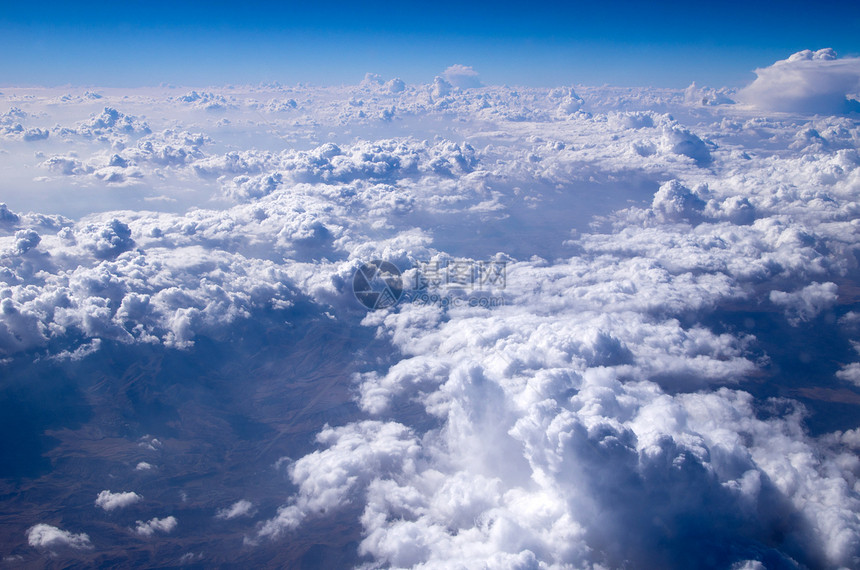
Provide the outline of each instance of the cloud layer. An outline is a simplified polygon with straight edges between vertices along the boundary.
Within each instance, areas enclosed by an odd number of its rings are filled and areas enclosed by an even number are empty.
[[[69,558],[147,541],[171,565],[187,561],[298,565],[303,557],[353,556],[330,564],[430,568],[751,568],[852,567],[860,564],[858,400],[858,209],[860,126],[835,104],[849,92],[852,61],[825,51],[798,54],[765,70],[738,98],[761,109],[734,106],[729,91],[594,88],[518,89],[477,85],[473,70],[456,65],[430,84],[409,85],[370,74],[358,85],[330,89],[274,86],[151,92],[119,96],[5,95],[8,158],[26,156],[42,191],[97,192],[123,206],[37,213],[13,204],[0,206],[0,361],[23,385],[0,402],[11,412],[23,393],[67,379],[94,379],[57,394],[109,395],[110,405],[87,410],[67,431],[45,421],[61,444],[54,455],[81,457],[70,468],[93,474],[81,483],[89,515],[100,513],[102,526],[74,523],[79,535],[31,519],[21,526],[22,556],[65,549]],[[355,269],[373,258],[391,261],[408,281],[430,266],[441,273],[434,286],[447,300],[493,294],[495,304],[421,303],[414,295],[387,309],[367,312],[351,291]],[[484,291],[444,278],[448,268],[490,261],[505,264],[505,282]],[[57,461],[44,486],[59,489],[65,463]],[[789,119],[773,111],[831,115]],[[43,129],[49,136],[26,139],[27,129]]]

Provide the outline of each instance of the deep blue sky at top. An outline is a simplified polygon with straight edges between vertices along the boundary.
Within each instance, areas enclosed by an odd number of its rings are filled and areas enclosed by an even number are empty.
[[[562,3],[493,1],[314,2],[210,1],[191,4],[183,1],[133,0],[73,2],[48,0],[39,2],[5,2],[0,11],[0,85],[59,85],[142,86],[165,82],[183,85],[266,82],[331,84],[357,83],[367,71],[412,82],[427,82],[455,62],[475,67],[486,84],[557,85],[574,83],[682,87],[693,81],[712,86],[745,84],[754,77],[750,71],[805,48],[833,47],[843,56],[860,54],[860,2],[727,0],[719,2],[692,0],[682,3],[571,1]]]

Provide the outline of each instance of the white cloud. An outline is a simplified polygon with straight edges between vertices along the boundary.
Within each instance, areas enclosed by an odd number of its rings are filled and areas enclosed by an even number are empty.
[[[388,92],[392,94],[402,93],[405,90],[406,86],[403,80],[399,78],[393,78],[385,83],[385,87]]]
[[[172,532],[176,527],[178,523],[177,519],[173,516],[169,516],[164,518],[153,518],[146,522],[140,521],[136,521],[135,533],[139,535],[148,537],[152,536],[157,532],[165,533],[166,534]]]
[[[558,108],[558,116],[563,117],[567,117],[579,111],[582,107],[584,103],[583,99],[572,89],[562,89],[557,92],[550,93],[554,96],[561,96]]]
[[[437,76],[434,80],[431,93],[434,97],[438,98],[442,98],[448,96],[454,86],[450,82],[445,79],[441,77]]]
[[[238,501],[229,507],[219,510],[216,515],[216,519],[229,520],[242,517],[248,517],[253,515],[255,511],[253,503],[244,499]]]
[[[280,508],[276,517],[266,522],[259,531],[259,537],[276,537],[295,528],[310,514],[318,515],[332,509],[339,508],[356,497],[370,481],[379,474],[396,473],[403,465],[412,463],[419,449],[413,433],[402,424],[366,421],[339,428],[326,427],[316,438],[321,444],[331,444],[328,449],[307,455],[291,466],[290,476],[300,489],[295,504]]]
[[[675,179],[662,185],[652,200],[652,210],[660,222],[676,222],[685,221],[695,223],[701,221],[706,203],[682,185]]]
[[[27,530],[27,539],[30,546],[37,548],[41,548],[53,551],[67,548],[77,550],[84,550],[91,549],[92,545],[88,535],[84,533],[75,534],[47,524],[38,524]]]
[[[482,85],[479,79],[479,74],[471,67],[460,64],[456,64],[449,67],[444,71],[443,75],[446,80],[454,86],[462,89],[475,88],[481,87]]]
[[[100,259],[110,259],[134,247],[134,242],[131,238],[131,230],[126,223],[114,218],[102,224],[91,223],[84,226],[75,233],[75,239],[78,244]]]
[[[197,553],[189,552],[184,554],[180,558],[180,564],[183,565],[188,564],[192,564],[196,562],[202,561],[204,557],[203,553]]]
[[[90,137],[117,132],[135,134],[150,133],[150,128],[146,123],[134,117],[126,115],[116,109],[106,106],[100,114],[92,116],[89,120],[82,123],[79,128],[79,133],[85,136]]]
[[[236,107],[228,98],[221,94],[207,91],[199,91],[193,90],[183,95],[175,98],[176,101],[201,109],[214,112],[220,112]]]
[[[663,135],[661,139],[661,148],[666,152],[686,156],[694,160],[697,165],[701,167],[709,165],[712,161],[712,157],[709,149],[705,142],[696,135],[687,129],[679,125],[672,125],[663,127]]]
[[[7,224],[15,223],[20,219],[18,215],[11,211],[9,209],[6,203],[0,203],[0,223]]]
[[[124,508],[141,501],[143,497],[133,492],[122,492],[114,493],[108,490],[105,490],[100,492],[95,501],[95,505],[106,511],[112,511],[118,509]]]
[[[838,114],[860,109],[856,97],[860,90],[860,57],[838,58],[834,50],[827,48],[816,51],[806,50],[791,55],[788,59],[778,61],[769,67],[756,69],[757,79],[738,93],[740,100],[763,110],[803,113]],[[848,100],[852,94],[856,98]]]
[[[760,561],[756,560],[748,560],[735,563],[732,567],[732,570],[766,570],[766,568]]]
[[[855,363],[857,362],[846,365],[836,372],[837,378],[853,384],[854,385],[860,387],[860,363]]]
[[[826,283],[813,283],[797,291],[791,293],[775,290],[770,292],[770,301],[779,306],[783,307],[790,323],[795,326],[802,322],[810,320],[835,303],[837,299],[838,286],[834,283],[828,282]]]

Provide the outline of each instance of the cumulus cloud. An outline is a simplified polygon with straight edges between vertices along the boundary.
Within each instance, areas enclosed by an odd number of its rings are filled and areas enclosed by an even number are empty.
[[[81,550],[91,549],[92,547],[89,536],[84,533],[75,534],[48,524],[38,524],[27,530],[27,539],[30,546],[47,550],[52,551],[64,549]]]
[[[414,434],[406,427],[400,424],[367,421],[337,429],[326,427],[317,437],[318,442],[331,445],[328,449],[305,456],[290,467],[290,476],[301,489],[295,503],[279,509],[277,516],[263,524],[258,533],[259,537],[270,538],[277,537],[297,527],[307,516],[321,514],[332,509],[340,508],[361,494],[368,483],[378,476],[397,472],[405,462],[412,463],[419,449]],[[322,472],[328,473],[323,477],[319,477]]]
[[[791,324],[795,326],[802,322],[807,321],[815,317],[824,310],[830,307],[836,302],[838,288],[835,283],[830,282],[826,283],[813,283],[795,292],[771,291],[769,295],[771,302],[784,308],[786,316]]]
[[[150,132],[149,126],[135,117],[126,115],[116,109],[109,107],[105,107],[100,115],[95,115],[89,120],[80,125],[80,131],[84,134],[91,136],[98,135],[108,132],[141,133],[146,133]]]
[[[86,166],[78,159],[74,157],[55,155],[42,162],[40,166],[58,174],[67,175],[72,175],[87,174],[92,172],[92,168]]]
[[[170,516],[163,518],[153,518],[146,522],[140,521],[136,521],[136,526],[134,530],[136,534],[147,537],[151,537],[157,532],[168,534],[174,530],[178,524],[178,520],[174,516]]]
[[[462,89],[477,88],[482,86],[480,81],[478,72],[471,67],[460,64],[456,64],[449,67],[444,71],[443,76],[448,82],[454,86]]]
[[[671,222],[686,221],[695,223],[701,220],[705,207],[705,202],[682,185],[675,179],[662,185],[652,200],[652,210],[660,222]]]
[[[216,519],[229,520],[242,517],[248,517],[253,515],[255,511],[253,503],[244,499],[238,501],[229,507],[219,510],[216,515]]]
[[[765,68],[755,69],[757,79],[738,93],[741,101],[765,110],[828,115],[860,110],[860,102],[856,99],[860,91],[860,58],[838,58],[834,49],[826,48],[817,51],[805,50],[796,53]]]
[[[836,376],[840,379],[850,383],[856,386],[860,387],[860,363],[855,362],[845,366],[836,372]]]
[[[584,103],[583,99],[571,88],[569,89],[555,90],[551,95],[556,97],[560,96],[560,100],[558,108],[558,114],[563,117],[568,116],[580,111]]]
[[[433,96],[439,98],[447,96],[452,90],[453,86],[450,82],[445,79],[438,76],[434,78],[431,92]]]
[[[8,206],[4,203],[0,203],[0,223],[7,224],[11,224],[19,221],[19,216],[13,212],[9,210]]]
[[[664,126],[661,142],[661,147],[666,151],[674,154],[686,156],[694,160],[697,165],[701,167],[709,165],[712,161],[712,157],[708,145],[699,137],[687,129],[679,125]]]
[[[108,490],[105,490],[100,492],[95,501],[95,505],[106,511],[111,511],[129,506],[141,501],[143,497],[134,492],[122,492],[114,493]]]
[[[115,257],[119,254],[130,249],[134,246],[134,242],[131,238],[131,232],[129,226],[125,223],[115,218],[103,224],[88,224],[84,226],[76,233],[75,238],[78,243],[99,259],[107,259]]]
[[[226,97],[222,94],[205,91],[199,91],[193,90],[185,94],[176,98],[177,101],[191,106],[197,108],[209,111],[216,112],[224,111],[234,107],[233,103]]]
[[[398,78],[393,78],[385,83],[384,86],[387,91],[392,94],[400,93],[404,91],[406,87],[405,83],[402,79]]]

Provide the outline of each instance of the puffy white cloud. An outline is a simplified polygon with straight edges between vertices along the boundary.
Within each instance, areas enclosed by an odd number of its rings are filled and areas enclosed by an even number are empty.
[[[451,84],[462,89],[477,88],[482,86],[480,81],[478,72],[471,67],[460,64],[455,64],[447,68],[443,74],[444,78]]]
[[[434,78],[432,90],[431,92],[433,96],[439,98],[447,96],[452,90],[453,86],[450,82],[443,78],[438,76]]]
[[[127,223],[104,215],[65,229],[49,240],[54,255],[34,258],[29,266],[16,261],[9,276],[15,288],[7,290],[0,302],[0,352],[13,353],[44,345],[51,338],[61,338],[70,331],[78,331],[89,337],[114,339],[121,342],[158,341],[175,346],[191,346],[196,334],[211,326],[217,328],[223,319],[243,316],[256,307],[289,307],[293,295],[287,275],[272,262],[265,260],[252,261],[241,255],[203,249],[198,240],[211,240],[214,235],[193,237],[194,224],[179,223],[174,230],[169,227],[179,221],[175,218],[157,216]],[[173,240],[157,230],[160,222],[180,239],[188,242],[187,246],[153,247],[151,251],[137,249],[131,226],[143,225],[149,235],[141,236],[148,243],[162,244]],[[13,243],[15,255],[33,255],[38,236],[35,232],[18,230]],[[32,263],[42,264],[45,272],[37,279],[41,292],[35,295],[31,287],[20,282],[35,280]],[[69,347],[70,356],[77,347]]]
[[[845,366],[836,372],[837,378],[853,384],[854,385],[860,387],[860,363],[855,362]]]
[[[19,221],[19,216],[13,212],[9,210],[8,206],[4,203],[0,203],[0,223],[7,224],[11,224]]]
[[[73,157],[56,155],[49,158],[39,165],[44,168],[48,169],[56,173],[64,175],[68,175],[87,174],[92,172],[92,168],[83,165],[79,159]]]
[[[686,156],[694,160],[697,165],[701,167],[709,165],[712,161],[712,157],[707,144],[696,135],[687,129],[679,125],[671,125],[663,128],[663,135],[661,139],[661,148],[666,152]]]
[[[175,99],[182,103],[190,105],[196,108],[214,112],[224,111],[236,107],[228,98],[221,94],[205,91],[199,91],[193,90]]]
[[[385,83],[384,85],[387,91],[392,94],[402,93],[405,90],[406,86],[403,80],[399,78],[393,78]]]
[[[829,282],[827,283],[813,283],[797,291],[789,293],[777,290],[771,291],[769,296],[772,303],[784,308],[787,318],[792,325],[796,326],[801,322],[814,318],[822,311],[830,307],[836,302],[838,288],[835,283]]]
[[[229,507],[219,510],[216,515],[216,519],[229,520],[242,517],[247,517],[252,516],[255,512],[254,505],[250,501],[242,499],[238,501]]]
[[[326,427],[316,438],[320,443],[329,445],[328,449],[312,453],[300,459],[290,467],[290,475],[300,490],[295,503],[279,509],[278,515],[261,526],[258,536],[270,538],[276,537],[297,527],[306,516],[323,514],[329,510],[339,508],[355,498],[377,476],[398,472],[403,468],[409,469],[414,462],[419,449],[418,443],[413,433],[405,426],[392,422],[367,421],[339,428]]]
[[[131,230],[126,223],[115,218],[101,224],[95,223],[86,224],[77,231],[74,236],[77,243],[96,257],[100,259],[110,259],[134,247],[134,242],[131,238]]]
[[[33,128],[26,128],[19,123],[9,126],[0,126],[0,132],[5,138],[24,141],[28,142],[45,140],[49,137],[50,133],[47,129]]]
[[[702,220],[706,203],[682,185],[675,179],[662,185],[652,200],[652,210],[660,222],[676,222],[685,221],[695,223]]]
[[[105,490],[100,492],[95,501],[95,505],[106,511],[111,511],[129,506],[141,501],[143,497],[134,492],[121,492],[115,493],[108,490]]]
[[[860,90],[860,57],[838,58],[836,52],[829,47],[818,51],[804,50],[764,68],[755,69],[757,78],[737,95],[741,101],[765,110],[801,113],[838,114],[860,109],[860,103],[856,98]]]
[[[111,107],[105,107],[101,114],[93,116],[90,120],[81,124],[78,131],[88,136],[101,135],[108,132],[136,133],[146,133],[150,132],[149,126],[144,122],[134,117],[126,115]]]
[[[142,536],[149,537],[153,536],[157,532],[168,534],[176,528],[178,521],[174,516],[169,516],[164,518],[153,518],[146,522],[140,521],[136,521],[135,533]]]
[[[45,549],[51,551],[66,549],[81,550],[91,549],[92,547],[89,536],[84,533],[75,534],[48,524],[38,524],[27,530],[27,539],[30,546]]]
[[[15,233],[15,247],[14,254],[18,255],[22,255],[26,253],[37,246],[41,240],[41,238],[38,233],[33,230],[20,230]]]
[[[732,99],[733,91],[725,88],[716,89],[703,87],[698,87],[694,81],[685,91],[684,95],[687,103],[695,104],[707,106],[732,104],[736,102]]]
[[[584,103],[583,99],[571,88],[562,90],[563,94],[559,103],[558,110],[558,115],[562,117],[566,117],[580,111]],[[555,92],[551,94],[557,97],[560,93]]]

